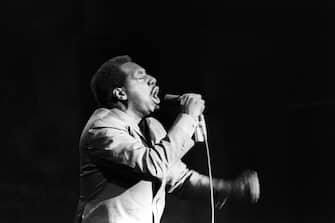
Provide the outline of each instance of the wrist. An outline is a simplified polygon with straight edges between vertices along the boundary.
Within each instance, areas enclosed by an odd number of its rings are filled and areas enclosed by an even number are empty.
[[[195,115],[188,112],[182,112],[182,114],[185,114],[193,119],[196,125],[198,125],[199,119],[199,117]]]
[[[221,179],[216,182],[216,188],[218,192],[222,195],[227,196],[232,193],[233,187],[233,183],[230,181],[225,180]]]
[[[219,209],[221,209],[225,204],[228,198],[231,196],[232,184],[230,181],[227,181],[222,179],[218,179],[213,181],[214,186],[215,202],[215,207]]]
[[[188,136],[187,137],[191,138],[198,124],[194,119],[194,118],[186,113],[182,112],[177,117],[174,125],[172,125],[176,128],[181,129],[183,133],[186,133],[184,134]],[[170,128],[170,130],[169,133],[171,130]]]

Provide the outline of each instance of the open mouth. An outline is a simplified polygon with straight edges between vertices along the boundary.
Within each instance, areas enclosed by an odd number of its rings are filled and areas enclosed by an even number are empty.
[[[159,104],[160,103],[160,99],[158,95],[159,93],[159,88],[160,87],[156,86],[152,89],[151,93],[152,99],[155,104]]]

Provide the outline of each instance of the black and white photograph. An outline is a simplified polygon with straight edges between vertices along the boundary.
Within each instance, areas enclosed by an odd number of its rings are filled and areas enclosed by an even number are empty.
[[[0,6],[1,40],[1,111],[2,117],[1,142],[0,223],[246,223],[335,223],[335,167],[334,163],[335,105],[335,2],[331,1],[154,1],[65,1],[4,1]]]

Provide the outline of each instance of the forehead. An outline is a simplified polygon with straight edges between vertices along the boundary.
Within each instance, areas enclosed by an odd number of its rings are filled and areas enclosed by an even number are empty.
[[[140,71],[144,71],[144,68],[137,64],[133,62],[128,62],[126,63],[125,63],[120,66],[121,70],[122,70],[129,75],[133,75],[137,72]]]

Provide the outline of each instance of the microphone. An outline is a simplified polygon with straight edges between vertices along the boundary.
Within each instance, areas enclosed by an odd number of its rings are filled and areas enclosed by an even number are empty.
[[[177,103],[180,99],[181,96],[179,95],[170,94],[166,94],[163,99],[165,102]]]
[[[194,134],[196,143],[197,142],[204,142],[207,138],[207,131],[204,116],[202,113],[199,117],[198,124],[198,125],[196,128]],[[164,99],[165,102],[176,103],[178,103],[180,99],[181,96],[179,95],[170,94],[166,94],[163,99]]]
[[[198,132],[200,133],[195,134],[196,143],[197,142],[205,142],[203,141],[207,140],[207,131],[206,126],[205,119],[203,114],[202,113],[199,117],[199,122],[196,132],[200,131]]]

